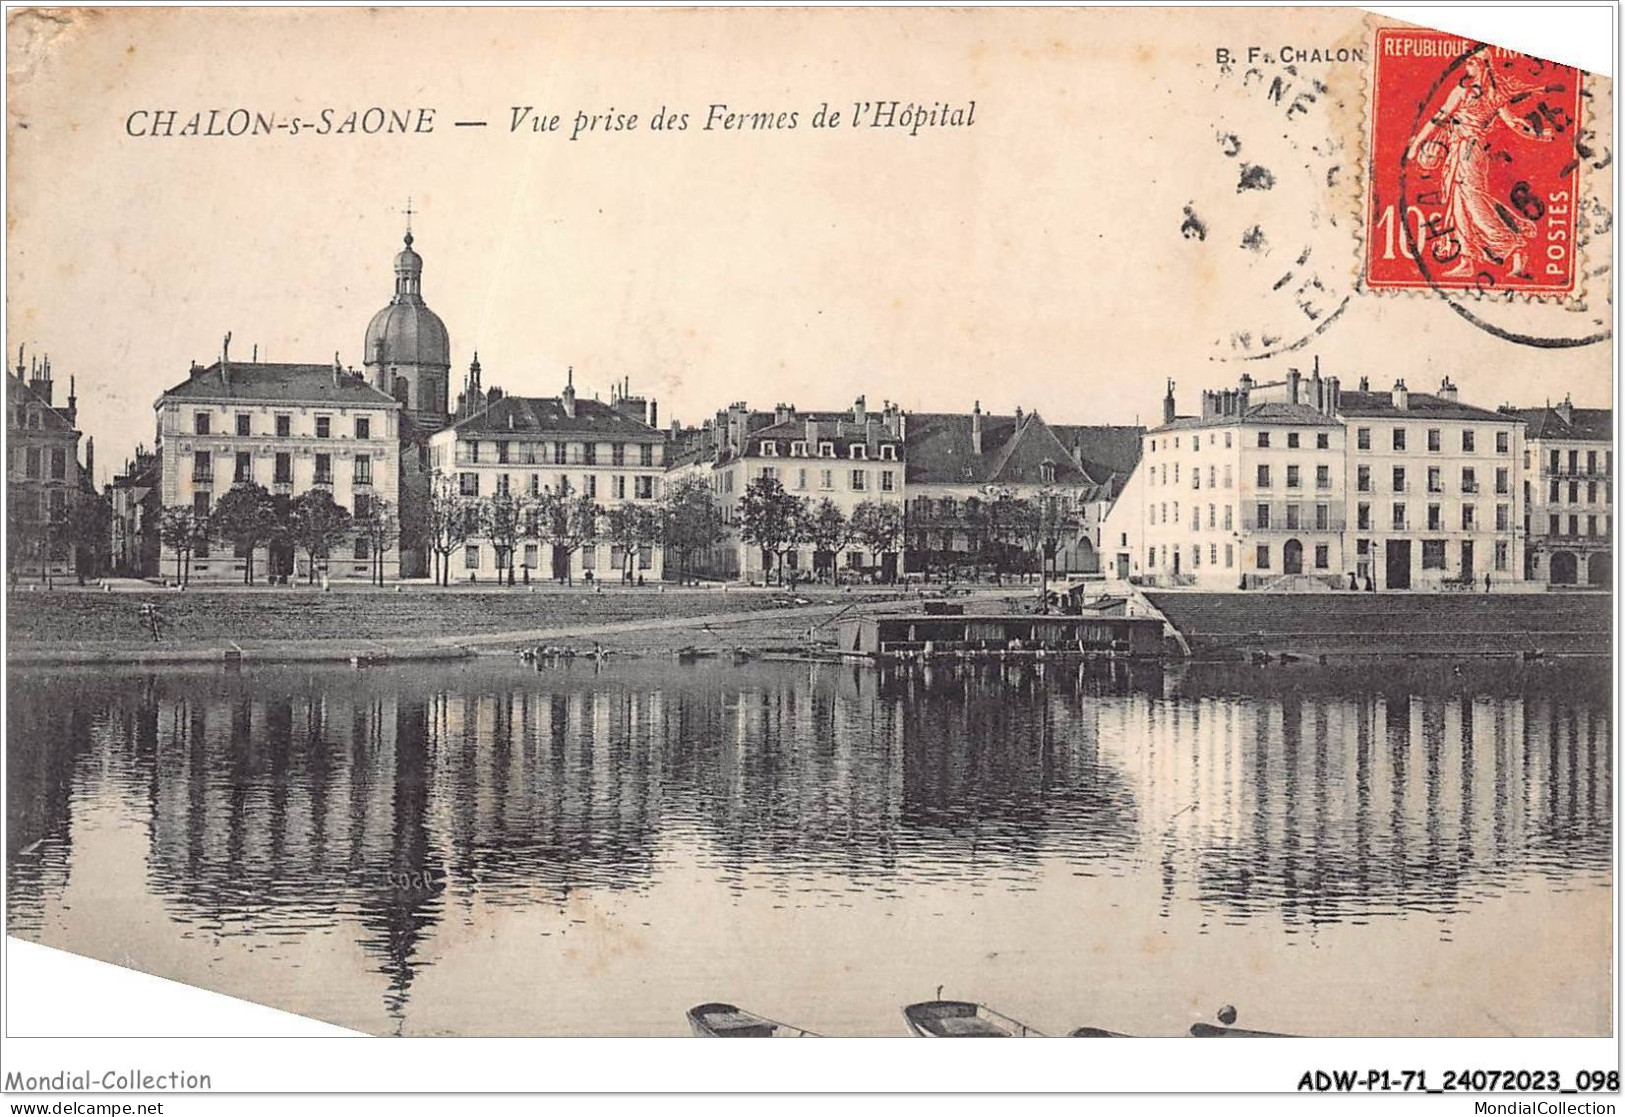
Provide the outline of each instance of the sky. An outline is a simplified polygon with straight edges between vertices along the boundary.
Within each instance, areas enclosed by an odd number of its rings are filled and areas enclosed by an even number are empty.
[[[1608,406],[1612,390],[1609,344],[1554,349],[1518,344],[1470,322],[1432,291],[1380,295],[1355,290],[1365,225],[1361,176],[1371,59],[1220,69],[1217,50],[1367,47],[1373,18],[1352,10],[437,11],[433,10],[120,10],[12,18],[9,51],[7,339],[52,356],[60,400],[76,376],[83,431],[95,437],[100,482],[153,433],[153,400],[232,339],[232,357],[360,364],[366,322],[388,299],[409,196],[426,300],[450,328],[454,394],[476,349],[486,384],[524,395],[555,395],[572,365],[578,390],[605,396],[620,379],[659,402],[661,421],[699,422],[733,400],[823,408],[893,400],[912,410],[1029,409],[1070,424],[1155,422],[1170,377],[1187,412],[1201,389],[1281,376],[1288,367],[1426,390],[1449,374],[1469,402]],[[373,108],[435,113],[431,133],[138,137],[151,112],[246,108],[285,122]],[[1605,274],[1593,275],[1580,303],[1478,307],[1503,332],[1579,338],[1611,318]],[[851,127],[852,103],[896,101],[974,113],[968,126]],[[797,114],[794,129],[704,129],[715,104],[737,113]],[[578,115],[638,114],[638,127],[569,137]],[[561,119],[558,133],[510,129],[516,106]],[[1240,166],[1267,167],[1270,189],[1239,189]],[[689,114],[684,131],[648,127],[660,112]],[[843,124],[815,129],[811,117],[826,102]],[[1587,270],[1606,271],[1608,244],[1592,244]],[[1266,232],[1262,250],[1241,245],[1251,228]],[[1264,93],[1277,77],[1291,87],[1282,101]]]

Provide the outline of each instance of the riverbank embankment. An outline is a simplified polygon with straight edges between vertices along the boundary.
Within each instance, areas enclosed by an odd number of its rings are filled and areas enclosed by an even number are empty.
[[[1470,594],[1460,593],[1323,594],[1217,593],[1150,590],[1144,595],[1188,642],[1192,656],[1216,658],[1287,654],[1310,656],[1528,656],[1608,655],[1612,645],[1613,597],[1605,593]]]

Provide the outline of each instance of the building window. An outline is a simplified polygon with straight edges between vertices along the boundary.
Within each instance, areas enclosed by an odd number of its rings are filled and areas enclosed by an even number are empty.
[[[277,414],[274,418],[274,428],[276,436],[284,438],[291,436],[291,416],[287,414]]]
[[[25,476],[30,479],[38,479],[41,474],[41,457],[39,449],[35,447],[30,447],[25,449]]]
[[[353,482],[357,485],[371,485],[373,480],[372,473],[372,461],[370,455],[357,455],[354,461],[354,473]]]
[[[464,496],[479,496],[479,474],[472,472],[461,472],[459,476],[459,495]]]
[[[777,443],[773,441],[763,441],[759,443],[759,452],[761,456],[778,456],[777,451]]]
[[[274,484],[292,484],[291,452],[280,452],[275,455],[274,466]]]
[[[1427,539],[1422,541],[1422,570],[1443,570],[1446,566],[1446,541],[1442,539]]]
[[[852,491],[864,491],[866,487],[867,475],[866,471],[859,469],[853,469],[851,472],[851,484],[850,486]]]
[[[611,464],[615,466],[621,466],[625,465],[625,444],[617,442],[612,445],[612,459]],[[777,456],[777,442],[772,444],[773,448],[771,454]]]
[[[1430,452],[1440,452],[1442,448],[1442,435],[1441,430],[1435,428],[1431,428],[1426,431],[1427,450]]]
[[[1371,429],[1366,427],[1357,428],[1357,450],[1368,451],[1371,449]]]
[[[598,495],[597,488],[597,476],[594,474],[586,474],[583,479],[583,493],[586,497],[595,499]]]
[[[1511,518],[1511,512],[1510,505],[1504,504],[1496,504],[1496,531],[1505,531],[1510,530]]]
[[[1269,570],[1271,565],[1270,545],[1266,544],[1258,544],[1256,548],[1256,565],[1258,570]]]
[[[645,467],[650,467],[654,465],[654,445],[645,443],[639,445],[639,465]]]
[[[480,566],[480,547],[477,545],[465,545],[464,552],[464,565],[466,570],[477,570]]]
[[[211,505],[211,494],[205,490],[193,493],[193,511],[195,516],[205,518],[210,515]]]
[[[1428,504],[1427,509],[1426,520],[1427,530],[1434,531],[1442,530],[1442,506],[1438,504]]]
[[[1505,495],[1510,493],[1510,478],[1509,469],[1502,467],[1496,470],[1495,490],[1497,494]]]
[[[636,476],[634,480],[634,498],[644,500],[653,499],[655,495],[654,489],[655,478],[651,476]]]
[[[1471,429],[1463,429],[1461,433],[1462,443],[1462,451],[1465,453],[1475,453],[1476,445],[1475,431]]]
[[[1561,534],[1561,525],[1560,516],[1556,514],[1549,515],[1549,534],[1553,536],[1557,536]]]
[[[209,435],[211,432],[211,416],[209,412],[194,412],[194,433],[198,435]]]
[[[1574,504],[1579,502],[1579,491],[1578,482],[1570,481],[1568,488],[1568,503]]]
[[[1370,467],[1365,465],[1361,465],[1357,467],[1357,491],[1364,492],[1371,492],[1371,480]]]
[[[1476,479],[1476,473],[1474,467],[1463,467],[1461,474],[1462,493],[1478,493],[1478,485]]]
[[[1226,569],[1233,568],[1233,556],[1234,558],[1233,544],[1226,543],[1224,549],[1225,558],[1224,563]]]
[[[891,470],[882,470],[879,475],[880,485],[880,491],[885,492],[891,492],[895,491],[895,473]]]
[[[830,441],[819,442],[819,456],[825,458],[831,458],[835,457],[835,450],[834,443]]]
[[[363,521],[370,517],[372,509],[372,496],[365,492],[355,493],[354,504],[354,514],[356,520]]]
[[[582,563],[583,570],[595,570],[597,567],[597,547],[593,544],[586,544],[581,547]]]
[[[612,490],[613,498],[619,500],[624,500],[626,497],[626,476],[618,474],[613,476],[612,483]]]
[[[315,472],[314,483],[318,485],[332,485],[332,479],[331,454],[320,453],[315,455]]]
[[[1475,529],[1476,519],[1476,506],[1469,504],[1462,506],[1461,513],[1461,526],[1463,531],[1470,531]]]
[[[833,489],[833,471],[829,469],[824,469],[820,471],[820,488],[823,490],[829,490]]]
[[[1402,427],[1395,427],[1392,432],[1392,448],[1396,451],[1404,451],[1406,448],[1406,429]]]
[[[867,447],[863,444],[854,444],[849,447],[849,458],[853,460],[865,460],[867,457]]]
[[[1256,527],[1262,530],[1266,530],[1270,528],[1270,518],[1271,506],[1267,503],[1259,503],[1256,507]]]
[[[1587,482],[1587,495],[1586,500],[1588,504],[1592,504],[1596,503],[1597,497],[1597,482]],[[53,476],[57,475],[53,467]]]
[[[209,451],[194,451],[194,465],[192,479],[194,483],[212,483],[212,468],[211,455]]]
[[[1366,531],[1370,530],[1371,520],[1370,514],[1371,506],[1367,503],[1359,503],[1357,506],[1357,530]]]
[[[235,454],[234,477],[234,483],[245,483],[253,480],[252,471],[251,456],[249,452],[240,451]]]
[[[1329,545],[1323,543],[1315,545],[1315,567],[1321,570],[1325,570],[1329,568]]]
[[[1407,527],[1406,506],[1403,502],[1397,502],[1392,505],[1392,525],[1394,530],[1404,531]]]
[[[250,436],[252,431],[251,415],[248,413],[239,413],[235,416],[236,428],[236,434],[239,436]]]
[[[1269,448],[1270,444],[1270,432],[1266,431],[1260,431],[1257,435],[1257,448]]]
[[[1496,432],[1496,450],[1498,454],[1506,454],[1510,452],[1510,432],[1502,430]]]
[[[887,443],[879,447],[880,460],[891,461],[897,461],[897,449],[895,445]]]
[[[1329,530],[1329,505],[1323,503],[1315,505],[1315,529],[1321,531]]]
[[[55,480],[66,480],[66,468],[67,458],[66,451],[61,448],[53,448],[51,452],[51,477]],[[1593,491],[1596,486],[1592,485]]]
[[[1598,519],[1596,515],[1587,515],[1587,536],[1597,536]]]
[[[1329,449],[1329,432],[1317,432],[1316,437],[1316,449],[1323,450]]]
[[[1286,506],[1286,526],[1287,530],[1298,530],[1300,526],[1300,505],[1293,503]]]
[[[1294,431],[1287,434],[1287,444],[1288,448],[1296,449],[1300,447],[1300,437],[1299,432]]]
[[[1271,487],[1270,465],[1266,464],[1259,464],[1257,467],[1257,488],[1267,488]]]
[[[1224,444],[1227,449],[1232,447],[1232,432],[1227,430],[1224,434]],[[1226,565],[1229,565],[1228,560]]]
[[[1568,534],[1572,537],[1579,537],[1579,517],[1576,515],[1570,515],[1568,519]]]
[[[1322,490],[1331,488],[1331,474],[1329,465],[1318,465],[1316,468],[1316,488]]]
[[[555,442],[553,445],[553,464],[567,464],[567,445],[562,442]]]
[[[1497,572],[1507,572],[1509,561],[1509,548],[1507,542],[1503,540],[1496,540],[1494,547],[1494,567]]]
[[[370,417],[357,416],[354,420],[354,437],[359,440],[366,440],[371,438],[370,429],[371,431]]]
[[[1406,480],[1406,469],[1402,466],[1396,466],[1392,468],[1392,492],[1403,492],[1407,491]]]
[[[1233,524],[1232,506],[1227,504],[1224,508],[1223,525],[1223,529],[1227,531],[1232,530]]]
[[[365,535],[358,535],[355,539],[354,544],[353,555],[355,560],[360,561],[370,558],[369,538]]]
[[[1289,464],[1286,468],[1286,487],[1290,489],[1301,488],[1300,466],[1293,464]]]
[[[331,437],[331,418],[328,416],[317,416],[315,420],[315,436],[320,439],[326,439]]]

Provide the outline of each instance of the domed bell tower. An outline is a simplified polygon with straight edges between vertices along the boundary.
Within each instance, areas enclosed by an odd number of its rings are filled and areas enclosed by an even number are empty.
[[[423,301],[421,288],[422,258],[413,248],[414,238],[408,223],[402,250],[394,257],[395,293],[389,304],[373,316],[365,334],[364,365],[369,383],[403,403],[406,413],[417,430],[426,434],[445,427],[449,419],[449,334],[443,322]]]

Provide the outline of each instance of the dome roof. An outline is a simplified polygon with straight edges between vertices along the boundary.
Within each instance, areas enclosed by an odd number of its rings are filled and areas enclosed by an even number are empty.
[[[367,328],[364,352],[364,363],[388,365],[430,365],[449,369],[450,364],[448,331],[441,319],[422,302],[394,301],[374,315]]]
[[[396,291],[391,303],[374,315],[366,331],[363,360],[368,366],[413,365],[437,366],[449,370],[450,363],[448,331],[440,318],[424,304],[421,294],[422,257],[412,249],[413,238],[409,229],[404,238],[404,248],[395,256]]]

